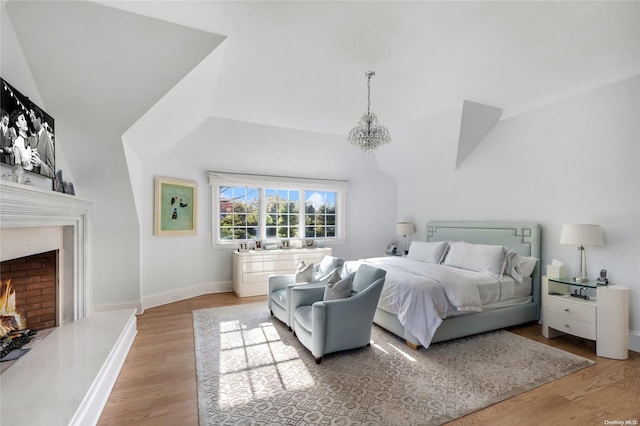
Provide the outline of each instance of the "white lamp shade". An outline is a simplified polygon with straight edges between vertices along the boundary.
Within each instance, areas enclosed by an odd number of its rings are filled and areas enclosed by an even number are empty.
[[[409,222],[398,222],[396,228],[396,234],[399,235],[405,236],[407,235],[411,235],[415,232],[413,223]]]
[[[599,225],[591,224],[564,224],[561,233],[560,244],[568,244],[582,246],[600,246],[604,245],[603,237],[601,229]]]

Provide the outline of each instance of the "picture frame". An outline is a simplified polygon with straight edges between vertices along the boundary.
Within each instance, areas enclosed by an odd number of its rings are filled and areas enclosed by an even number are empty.
[[[239,244],[239,252],[247,252],[248,250],[248,244],[245,242],[243,242]]]
[[[312,248],[316,245],[315,244],[313,239],[309,239],[305,240],[305,246],[308,248]]]
[[[255,249],[258,250],[262,250],[262,241],[260,240],[255,240]]]
[[[13,167],[16,161],[17,152],[23,158],[31,158],[30,163],[27,159],[28,165],[22,164],[24,171],[55,180],[56,166],[56,149],[55,122],[54,118],[9,83],[4,78],[0,77],[0,114],[8,127],[6,133],[2,134],[0,150],[0,162]],[[14,126],[15,121],[21,114],[25,119],[27,128],[17,132]],[[61,192],[76,195],[72,185],[65,182],[66,190]],[[34,156],[38,159],[36,163]]]
[[[289,240],[282,240],[281,244],[281,248],[284,249],[289,249],[290,247]]]
[[[154,228],[154,235],[197,235],[197,182],[193,181],[160,176],[155,176]]]

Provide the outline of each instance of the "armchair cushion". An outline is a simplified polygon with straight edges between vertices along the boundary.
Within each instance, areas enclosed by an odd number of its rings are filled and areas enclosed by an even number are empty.
[[[352,291],[354,274],[349,274],[348,276],[337,282],[333,283],[328,283],[325,289],[323,301],[332,300],[344,299],[350,297]]]
[[[324,256],[321,262],[317,266],[314,272],[314,281],[324,281],[328,275],[335,271],[340,269],[344,265],[344,260],[336,257],[330,256]]]
[[[305,261],[300,261],[295,272],[295,277],[294,281],[296,284],[300,283],[304,283],[311,282],[313,277],[314,268],[313,264],[306,265]]]

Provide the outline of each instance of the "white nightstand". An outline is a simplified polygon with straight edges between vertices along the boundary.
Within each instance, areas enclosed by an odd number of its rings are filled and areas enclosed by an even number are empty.
[[[596,352],[598,356],[615,359],[628,359],[628,301],[629,295],[626,287],[616,285],[600,286],[594,281],[586,283],[576,283],[570,278],[554,278],[542,277],[542,333],[544,337],[549,338],[557,337],[566,333],[576,336],[596,341]]]

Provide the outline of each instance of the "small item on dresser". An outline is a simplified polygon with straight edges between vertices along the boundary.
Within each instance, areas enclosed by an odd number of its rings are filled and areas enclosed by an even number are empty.
[[[607,272],[607,270],[605,269],[601,269],[599,277],[597,280],[597,284],[600,285],[608,285]]]
[[[554,259],[551,265],[547,265],[547,276],[550,278],[562,278],[566,276],[566,274],[564,266],[559,260]]]

